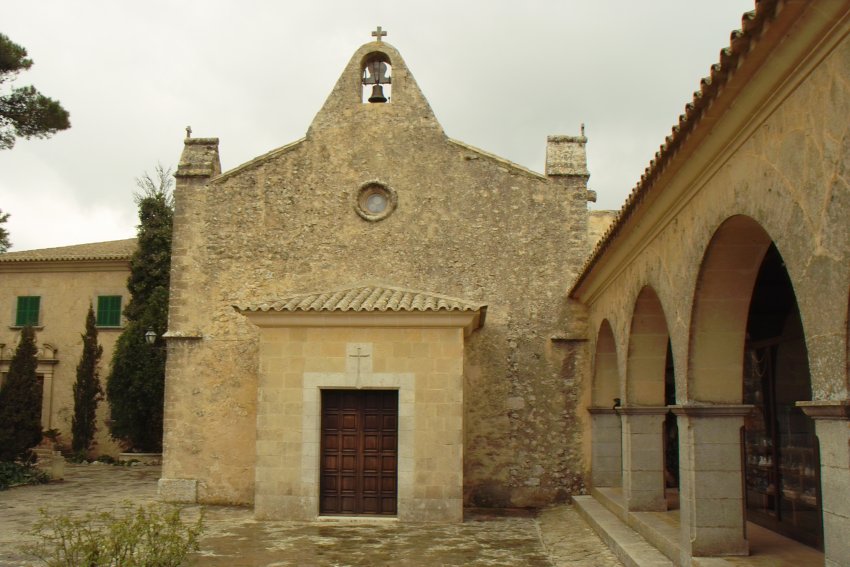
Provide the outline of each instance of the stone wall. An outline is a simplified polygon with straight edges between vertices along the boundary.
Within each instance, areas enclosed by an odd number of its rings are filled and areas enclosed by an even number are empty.
[[[617,211],[609,210],[590,210],[588,217],[588,244],[589,250],[593,250],[605,233],[616,219]]]

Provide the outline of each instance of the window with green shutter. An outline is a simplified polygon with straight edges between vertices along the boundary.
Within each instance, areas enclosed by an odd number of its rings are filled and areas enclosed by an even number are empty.
[[[28,325],[37,326],[39,322],[40,296],[19,296],[17,299],[17,309],[15,322],[15,326],[23,327]]]
[[[98,296],[96,323],[98,327],[119,327],[121,323],[121,296]]]

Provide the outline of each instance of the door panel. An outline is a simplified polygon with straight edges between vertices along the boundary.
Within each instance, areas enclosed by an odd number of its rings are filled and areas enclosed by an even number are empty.
[[[397,506],[397,433],[398,391],[386,391],[322,390],[322,408],[320,513],[327,515],[354,515],[358,514],[395,515]]]

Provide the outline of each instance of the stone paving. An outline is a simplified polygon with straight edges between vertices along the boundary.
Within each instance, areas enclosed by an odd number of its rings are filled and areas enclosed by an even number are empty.
[[[407,524],[389,520],[356,522],[310,522],[255,521],[248,508],[205,506],[206,528],[200,551],[191,558],[190,566],[339,566],[403,565],[416,566],[543,566],[612,567],[621,564],[571,506],[563,505],[544,510],[536,515],[506,516],[472,512],[463,524]],[[42,486],[14,488],[0,493],[0,566],[31,565],[18,550],[41,507],[56,513],[73,513],[119,507],[126,501],[142,504],[155,501],[159,466],[115,467],[107,465],[67,465],[65,481]],[[201,507],[192,505],[183,511],[187,517],[196,517]]]

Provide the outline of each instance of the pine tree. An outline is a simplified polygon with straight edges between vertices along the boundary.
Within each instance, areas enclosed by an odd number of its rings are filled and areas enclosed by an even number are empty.
[[[137,196],[139,208],[138,245],[130,263],[131,273],[127,284],[132,298],[123,312],[128,322],[117,342],[113,356],[111,372],[107,382],[107,397],[111,412],[111,435],[129,444],[135,451],[160,452],[162,444],[164,389],[166,351],[161,338],[167,327],[173,209],[170,192],[172,180],[170,169],[166,170],[159,166],[156,183],[148,175],[136,181],[143,192]],[[151,329],[158,336],[155,345],[147,345],[144,334]]]
[[[76,380],[73,386],[74,402],[74,414],[72,418],[72,451],[79,453],[87,453],[91,448],[96,430],[96,414],[97,406],[104,395],[100,384],[98,366],[104,349],[98,343],[98,335],[95,316],[93,308],[90,304],[85,323],[85,332],[82,336],[83,344],[82,354],[77,367]]]
[[[19,343],[11,361],[6,379],[0,389],[0,461],[30,460],[32,454],[30,450],[40,442],[42,437],[41,418],[42,388],[36,373],[38,363],[34,329],[29,326],[22,328]]]
[[[32,86],[12,88],[6,94],[0,93],[0,150],[13,148],[16,138],[45,138],[70,127],[69,114],[58,102],[42,94]],[[13,81],[21,70],[28,70],[34,62],[27,57],[27,52],[25,48],[11,41],[7,36],[0,34],[0,85],[7,81]]]

